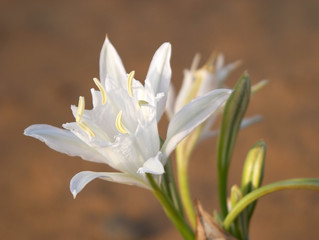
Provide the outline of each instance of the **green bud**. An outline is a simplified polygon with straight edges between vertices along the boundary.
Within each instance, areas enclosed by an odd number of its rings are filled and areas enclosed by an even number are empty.
[[[256,143],[248,153],[244,166],[242,177],[242,194],[245,195],[254,190],[260,187],[262,183],[264,171],[264,166],[266,151],[266,144],[261,140]]]

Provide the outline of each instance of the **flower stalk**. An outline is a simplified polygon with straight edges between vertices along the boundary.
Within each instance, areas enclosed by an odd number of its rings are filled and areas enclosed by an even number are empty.
[[[161,204],[166,214],[183,237],[186,240],[194,240],[195,238],[194,232],[192,230],[187,224],[184,219],[182,215],[179,212],[174,206],[173,202],[168,198],[168,196],[163,193],[158,186],[154,180],[152,175],[148,173],[147,172],[146,176],[153,190],[153,193],[158,200]]]

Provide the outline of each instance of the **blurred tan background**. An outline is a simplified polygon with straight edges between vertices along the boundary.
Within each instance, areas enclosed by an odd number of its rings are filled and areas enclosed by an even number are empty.
[[[150,192],[137,188],[97,180],[89,184],[74,201],[69,190],[69,182],[72,176],[81,170],[110,171],[107,166],[90,163],[55,152],[36,140],[23,136],[23,129],[34,123],[46,123],[58,126],[73,119],[70,109],[70,104],[76,104],[80,95],[90,98],[89,88],[94,87],[92,77],[98,77],[98,61],[100,49],[107,33],[121,56],[127,71],[135,70],[137,79],[144,80],[152,54],[163,41],[170,41],[173,47],[171,63],[173,72],[172,81],[176,88],[180,86],[183,68],[189,67],[195,53],[201,53],[204,61],[215,48],[224,53],[227,61],[242,60],[243,66],[231,75],[229,85],[233,86],[243,71],[248,70],[254,83],[265,78],[270,80],[270,84],[254,97],[249,109],[248,116],[258,113],[264,116],[263,122],[242,131],[239,137],[230,174],[230,184],[239,183],[243,160],[248,149],[261,137],[268,143],[265,183],[296,177],[319,177],[319,158],[318,137],[319,103],[318,99],[319,81],[319,1],[213,1],[209,0],[191,1],[131,1],[74,0],[54,1],[42,0],[18,1],[1,0],[0,13],[0,133],[0,239],[144,239],[181,239]],[[251,239],[319,239],[319,193],[297,190],[276,193],[260,200],[256,210],[251,228]],[[190,175],[193,197],[201,200],[208,211],[218,208],[215,159],[216,139],[209,139],[194,152]],[[166,122],[164,118],[160,128],[164,137]]]

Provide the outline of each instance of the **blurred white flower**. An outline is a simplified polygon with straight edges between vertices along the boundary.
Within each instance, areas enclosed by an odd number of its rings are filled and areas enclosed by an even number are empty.
[[[77,174],[71,180],[70,189],[74,197],[91,181],[96,178],[148,188],[152,188],[145,176],[145,172],[160,176],[164,171],[164,166],[169,155],[176,148],[177,144],[193,130],[210,116],[215,114],[227,99],[231,91],[226,89],[220,89],[209,93],[191,102],[178,111],[171,119],[164,144],[160,148],[160,140],[157,125],[164,111],[171,77],[170,59],[172,46],[168,43],[164,43],[156,52],[151,62],[146,78],[144,87],[139,81],[134,79],[134,71],[127,74],[120,58],[110,41],[106,38],[100,54],[100,80],[93,79],[99,90],[91,89],[93,105],[92,110],[86,110],[84,97],[80,97],[78,106],[71,106],[72,111],[75,118],[75,122],[63,124],[63,129],[43,124],[32,125],[25,130],[24,134],[41,140],[54,150],[73,156],[79,156],[85,160],[107,164],[120,172],[98,172],[84,171]]]
[[[168,118],[171,119],[177,111],[178,111],[186,104],[192,100],[216,89],[226,87],[225,82],[232,71],[234,71],[241,63],[239,60],[225,65],[224,54],[214,52],[210,57],[203,67],[199,68],[200,55],[196,54],[190,69],[184,70],[184,77],[181,88],[176,97],[173,85],[170,87],[168,95],[168,101],[166,111]],[[203,124],[200,130],[200,134],[197,141],[199,141],[218,134],[218,130],[213,130],[211,129],[215,121],[218,114],[214,114]],[[243,119],[242,127],[245,127],[254,123],[260,120],[261,116],[254,116],[254,117]]]

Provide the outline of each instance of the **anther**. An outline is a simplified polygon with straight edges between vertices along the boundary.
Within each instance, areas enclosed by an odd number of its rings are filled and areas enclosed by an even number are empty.
[[[145,105],[150,104],[146,101],[144,100],[140,100],[139,99],[138,104],[141,108],[142,105]]]
[[[127,84],[127,89],[130,96],[133,97],[133,87],[132,89],[133,80],[135,73],[135,71],[131,71],[128,77]]]
[[[81,127],[90,137],[94,137],[95,135],[95,134],[82,120],[83,113],[85,108],[85,100],[83,96],[80,96],[79,99],[78,107],[76,117],[76,121],[79,127]]]
[[[102,104],[105,104],[107,100],[107,97],[106,92],[100,81],[96,78],[93,78],[94,81],[96,85],[99,89],[102,95]]]
[[[79,99],[77,111],[76,118],[76,122],[80,122],[81,119],[85,108],[85,100],[83,96],[80,96]]]
[[[124,112],[120,111],[117,116],[116,119],[116,126],[118,130],[122,133],[126,134],[128,133],[122,124],[122,113]]]
[[[78,122],[78,126],[82,128],[90,137],[94,137],[96,136],[94,132],[90,129],[86,123],[82,122]]]

